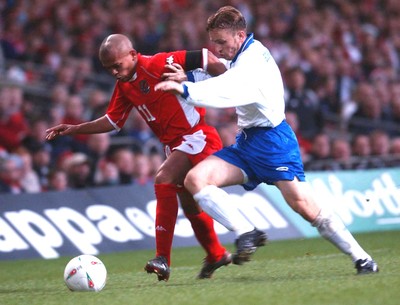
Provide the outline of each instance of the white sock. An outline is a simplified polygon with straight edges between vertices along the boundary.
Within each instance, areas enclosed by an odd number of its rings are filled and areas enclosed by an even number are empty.
[[[208,185],[198,192],[193,197],[198,203],[203,210],[205,212],[215,220],[225,227],[229,230],[235,232],[237,236],[238,236],[244,233],[252,231],[255,228],[249,223],[244,221],[236,216],[232,206],[229,209],[229,204],[231,200],[229,194],[223,190],[213,185]]]
[[[344,253],[351,256],[354,263],[357,259],[371,259],[370,255],[365,252],[345,226],[341,219],[333,212],[323,208],[320,212],[316,219],[312,224],[312,226],[316,227],[321,235],[328,240]]]

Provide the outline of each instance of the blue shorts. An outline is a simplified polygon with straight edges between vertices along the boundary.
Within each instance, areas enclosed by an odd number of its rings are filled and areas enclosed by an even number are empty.
[[[260,127],[256,127],[245,129],[236,136],[236,143],[217,152],[214,155],[242,169],[248,176],[248,181],[242,186],[247,190],[251,190],[261,183],[273,184],[277,181],[286,180],[293,181],[295,176],[300,181],[305,181],[304,171],[297,139],[291,128],[285,120],[281,124],[274,128]]]

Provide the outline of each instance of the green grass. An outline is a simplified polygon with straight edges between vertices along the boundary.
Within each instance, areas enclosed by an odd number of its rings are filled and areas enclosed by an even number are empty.
[[[68,304],[81,305],[123,304],[148,305],[205,305],[218,304],[240,305],[275,304],[290,305],[294,304],[305,305],[321,304],[360,305],[396,305],[400,304],[400,231],[356,234],[357,241],[374,257],[380,267],[380,273],[371,275],[357,276],[350,258],[340,253],[329,243],[322,239],[274,241],[256,252],[252,261],[242,266],[231,265],[218,270],[212,280],[196,280],[204,253],[200,247],[174,249],[171,279],[167,282],[158,282],[155,275],[149,275],[143,271],[143,266],[148,259],[153,257],[154,251],[140,251],[100,255],[108,270],[108,281],[106,287],[99,293],[70,292],[63,283],[63,270],[70,257],[50,260],[0,261],[0,305],[26,304],[33,305],[53,304],[58,305]],[[228,244],[228,249],[232,250],[232,246]]]

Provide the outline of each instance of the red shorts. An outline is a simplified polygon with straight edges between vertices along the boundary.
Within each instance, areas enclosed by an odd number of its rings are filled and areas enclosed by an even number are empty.
[[[165,151],[167,158],[173,150],[178,150],[186,153],[189,159],[193,166],[197,164],[203,160],[210,155],[219,150],[222,149],[222,142],[217,131],[214,127],[207,125],[198,125],[192,128],[192,134],[185,135],[178,139],[172,142],[165,146]]]

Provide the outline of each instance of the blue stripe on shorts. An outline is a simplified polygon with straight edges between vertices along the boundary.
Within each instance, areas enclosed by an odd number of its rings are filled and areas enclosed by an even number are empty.
[[[245,171],[249,179],[247,183],[242,186],[247,190],[251,190],[261,183],[273,184],[277,181],[286,180],[293,181],[295,176],[300,181],[305,181],[305,176],[298,143],[295,134],[285,120],[281,124],[274,128],[255,127],[243,130],[236,138],[236,143],[213,154]]]

